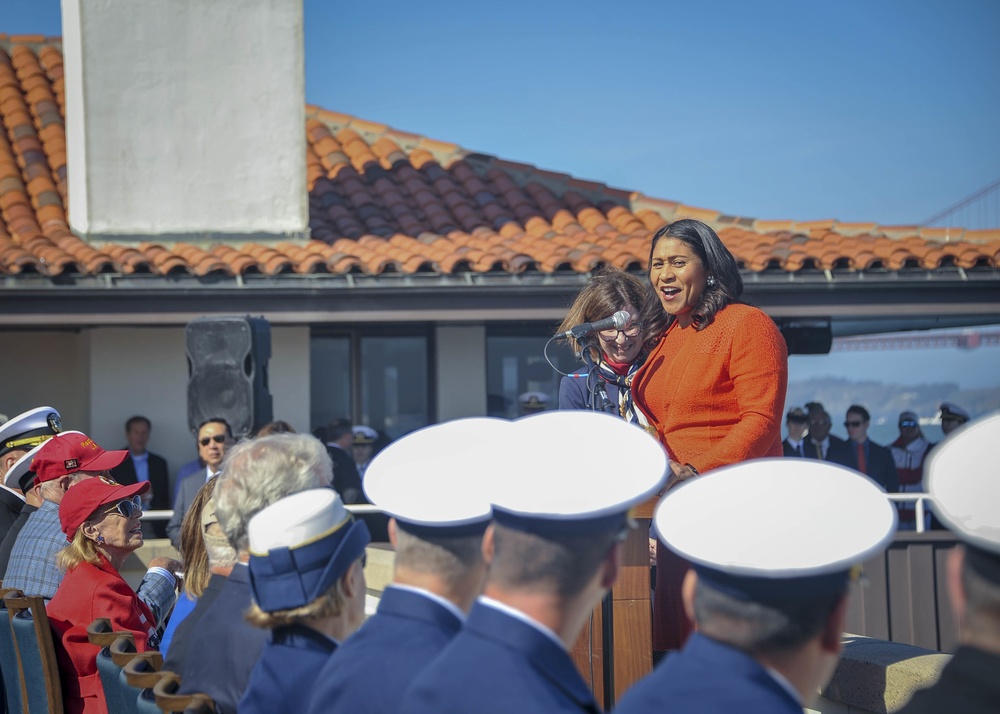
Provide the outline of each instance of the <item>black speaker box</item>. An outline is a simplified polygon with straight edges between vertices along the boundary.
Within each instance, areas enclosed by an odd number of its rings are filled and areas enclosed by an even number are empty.
[[[790,322],[778,325],[786,342],[788,354],[827,354],[831,351],[833,336],[830,324],[821,322]]]
[[[266,319],[248,317],[210,317],[193,319],[186,327],[186,351],[189,375],[188,388],[188,424],[193,433],[204,420],[215,418],[225,419],[237,438],[251,433],[262,425],[272,420],[273,408],[268,386],[267,363],[271,355],[270,327]]]

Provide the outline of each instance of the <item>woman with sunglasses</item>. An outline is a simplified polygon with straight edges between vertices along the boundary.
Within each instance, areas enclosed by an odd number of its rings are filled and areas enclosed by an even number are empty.
[[[121,485],[106,476],[96,476],[76,483],[65,493],[59,507],[60,525],[70,544],[58,554],[58,564],[67,574],[46,609],[56,640],[56,649],[63,686],[65,711],[74,714],[81,712],[101,714],[107,711],[102,687],[96,664],[97,648],[88,642],[87,628],[96,618],[109,618],[113,630],[132,633],[138,653],[157,646],[154,616],[118,572],[128,556],[143,545],[140,517],[142,513],[141,497],[151,486],[145,481],[130,485]]]
[[[584,336],[580,339],[568,338],[575,354],[594,366],[562,378],[559,390],[559,409],[586,409],[614,413],[635,424],[640,424],[641,415],[634,409],[629,387],[632,378],[647,354],[649,345],[644,343],[640,334],[641,318],[640,312],[647,297],[648,289],[639,278],[616,268],[606,268],[596,274],[578,295],[557,331],[565,332],[580,324],[603,320],[622,310],[629,314],[629,320],[622,329],[612,328]]]

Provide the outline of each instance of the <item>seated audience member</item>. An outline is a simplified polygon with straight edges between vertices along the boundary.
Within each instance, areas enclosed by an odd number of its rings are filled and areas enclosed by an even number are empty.
[[[235,712],[267,639],[267,632],[252,626],[244,619],[251,602],[247,523],[257,513],[286,496],[308,489],[329,487],[332,477],[332,464],[322,444],[312,436],[293,434],[277,434],[240,442],[229,451],[213,497],[219,524],[227,539],[237,552],[237,561],[214,601],[202,614],[196,627],[188,633],[176,670],[181,676],[180,694],[203,692],[216,702],[216,711],[224,714]]]
[[[950,402],[945,402],[940,405],[940,410],[941,428],[944,435],[947,436],[970,420],[970,415],[966,410]]]
[[[801,408],[796,407],[789,410],[786,416],[786,424],[787,436],[782,443],[784,457],[804,457],[805,438],[808,428],[808,416]]]
[[[482,456],[474,466],[476,479],[492,488],[493,522],[484,535],[483,551],[490,567],[483,596],[473,605],[464,628],[418,677],[402,698],[402,714],[475,712],[485,714],[599,711],[592,693],[570,658],[569,651],[591,616],[594,607],[614,584],[622,565],[622,540],[633,525],[628,510],[658,493],[666,481],[667,457],[658,443],[621,418],[590,411],[553,411],[516,420],[502,437],[479,442]],[[594,444],[614,444],[608,448],[594,448]]]
[[[898,424],[899,428],[899,437],[891,444],[891,450],[896,466],[899,484],[899,493],[918,493],[924,491],[923,478],[923,467],[929,451],[934,445],[925,438],[920,427],[918,417],[912,410],[900,413]],[[901,530],[912,530],[916,529],[915,506],[912,502],[897,504],[899,512],[899,526]],[[930,527],[930,512],[925,512],[925,527]]]
[[[176,549],[180,550],[180,532],[183,519],[200,489],[208,480],[219,473],[227,451],[233,444],[232,432],[228,423],[222,418],[210,418],[198,426],[196,439],[200,461],[205,464],[204,468],[183,478],[178,477],[177,493],[174,501],[173,514],[166,527],[167,536]]]
[[[615,711],[619,714],[675,711],[702,714],[801,714],[831,677],[839,659],[852,563],[858,564],[884,549],[894,536],[896,512],[877,484],[853,471],[830,464],[782,459],[762,459],[720,469],[668,494],[659,504],[653,521],[661,539],[694,564],[684,583],[684,602],[698,629],[682,650],[666,659],[649,675],[626,692]],[[792,538],[788,530],[790,522],[797,524]]]
[[[30,515],[12,547],[10,560],[4,579],[5,587],[14,587],[29,595],[39,595],[48,600],[56,594],[64,575],[57,565],[56,556],[66,546],[66,538],[60,524],[59,508],[65,494],[74,485],[97,476],[107,475],[108,469],[120,463],[126,457],[127,451],[106,451],[84,434],[72,430],[48,439],[34,457],[30,468],[35,472],[34,484],[38,485],[43,501],[38,510]],[[166,558],[154,558],[139,590],[139,595],[155,616],[155,623],[158,628],[175,603],[176,572],[180,570],[179,562]]]
[[[927,464],[928,491],[934,499],[936,515],[961,539],[963,544],[949,552],[946,574],[950,603],[959,622],[960,645],[934,685],[916,693],[900,714],[937,714],[948,712],[967,714],[994,714],[1000,710],[1000,600],[1000,498],[1000,479],[997,474],[995,454],[1000,438],[1000,412],[974,422],[936,447]]]
[[[4,477],[8,488],[12,489],[16,488],[20,490],[24,498],[24,502],[19,515],[10,527],[0,543],[0,580],[3,580],[9,561],[11,551],[16,540],[31,513],[36,512],[43,500],[39,492],[41,487],[34,484],[35,473],[31,470],[31,464],[35,455],[41,448],[42,443],[29,451],[16,461]]]
[[[851,467],[869,476],[888,492],[898,492],[899,486],[895,463],[890,450],[871,441],[868,437],[868,431],[870,424],[870,414],[863,406],[851,405],[846,412],[845,427],[850,438],[848,443],[853,453]]]
[[[830,433],[832,422],[829,414],[819,403],[810,403],[808,427],[809,432],[804,444],[806,457],[816,459],[823,460],[846,466],[851,466],[853,457],[850,447],[844,440]]]
[[[111,477],[120,483],[127,485],[147,480],[151,485],[151,489],[144,495],[144,510],[166,510],[170,508],[169,475],[167,462],[163,457],[148,451],[147,447],[151,431],[151,421],[146,417],[137,415],[128,419],[125,424],[125,432],[128,454],[125,460],[111,471]],[[143,529],[145,538],[158,538],[165,537],[165,523],[161,521],[143,521]]]
[[[482,536],[490,520],[489,483],[470,483],[476,463],[481,459],[483,444],[501,443],[510,423],[502,419],[474,418],[453,421],[420,429],[387,446],[370,464],[363,481],[367,498],[390,515],[389,538],[395,548],[394,578],[383,594],[377,612],[328,661],[315,681],[309,711],[316,714],[332,711],[396,714],[404,693],[421,671],[457,635],[485,580],[486,566],[482,553]]]
[[[365,549],[370,540],[366,526],[347,512],[338,494],[329,488],[303,491],[280,500],[254,516],[247,525],[251,555],[249,565],[254,602],[247,616],[251,624],[271,631],[269,639],[250,677],[249,685],[239,704],[240,714],[251,714],[284,711],[305,712],[321,669],[343,640],[353,633],[364,621],[366,586],[363,568]]]
[[[87,628],[96,618],[109,618],[113,630],[132,633],[138,653],[157,646],[156,623],[152,613],[120,575],[119,571],[128,555],[143,545],[140,517],[142,513],[141,495],[150,489],[148,481],[124,487],[103,475],[77,482],[67,491],[59,506],[59,517],[63,534],[70,543],[58,555],[59,566],[67,572],[46,610],[58,644],[56,648],[62,677],[66,712],[106,713],[103,690],[95,659],[98,648],[88,642]]]
[[[211,499],[217,479],[213,477],[202,487],[184,518],[181,535],[181,554],[183,558],[185,571],[182,591],[179,595],[160,643],[160,652],[166,657],[175,632],[179,626],[193,611],[198,600],[206,589],[211,573],[203,526],[206,506],[211,508],[211,518],[214,522],[214,504]]]
[[[287,433],[296,433],[295,429],[286,421],[277,420],[266,423],[259,428],[254,435],[255,438],[274,434]]]
[[[20,490],[8,483],[7,474],[14,464],[29,451],[61,431],[61,421],[59,413],[51,407],[43,406],[22,413],[0,424],[0,541],[2,541],[22,510],[25,500]]]

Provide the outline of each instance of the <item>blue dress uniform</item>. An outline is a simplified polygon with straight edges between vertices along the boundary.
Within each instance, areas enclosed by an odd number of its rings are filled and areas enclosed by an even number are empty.
[[[312,691],[321,670],[338,647],[336,641],[311,628],[297,624],[275,628],[252,673],[249,686],[239,704],[239,714],[272,714],[276,712],[304,712],[308,706]]]
[[[341,646],[316,678],[309,712],[320,714],[333,711],[396,714],[399,710],[404,693],[422,671],[446,646],[461,629],[462,620],[446,608],[432,599],[412,590],[389,586],[384,592],[377,613]]]
[[[742,714],[802,714],[803,708],[796,696],[750,656],[743,652],[696,633],[689,640],[680,652],[669,656],[654,672],[629,689],[616,707],[615,714],[643,714],[672,711],[688,714],[728,714],[733,711]]]
[[[523,621],[481,601],[473,607],[465,628],[430,666],[421,673],[415,685],[405,693],[401,714],[455,714],[473,712],[480,714],[551,714],[559,712],[601,712],[592,694],[566,651],[547,634]]]

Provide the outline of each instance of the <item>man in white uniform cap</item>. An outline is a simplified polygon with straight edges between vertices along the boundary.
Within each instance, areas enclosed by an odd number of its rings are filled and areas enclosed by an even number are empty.
[[[491,567],[483,595],[473,607],[464,628],[419,677],[403,698],[402,714],[439,714],[475,712],[481,714],[596,712],[601,711],[568,653],[598,602],[613,585],[622,566],[622,541],[632,524],[628,511],[657,494],[665,480],[667,461],[663,448],[637,427],[607,414],[584,411],[557,411],[515,420],[504,443],[482,443],[481,458],[469,477],[474,479],[481,464],[500,476],[493,485],[493,523],[484,535],[484,554]]]
[[[969,423],[940,443],[931,454],[926,471],[929,491],[934,501],[936,515],[964,542],[950,553],[947,568],[947,582],[952,606],[960,624],[960,646],[935,685],[917,693],[901,712],[908,714],[959,712],[966,714],[995,713],[1000,711],[1000,509],[1000,475],[995,454],[1000,438],[1000,412]]]
[[[25,500],[17,484],[8,481],[7,476],[13,465],[30,450],[62,431],[60,414],[52,407],[42,406],[17,415],[0,425],[0,540],[1,542],[22,510]]]
[[[671,491],[658,507],[653,521],[662,540],[694,565],[683,585],[684,605],[698,629],[679,653],[672,655],[625,694],[615,712],[623,714],[674,711],[690,714],[801,714],[833,674],[841,649],[849,577],[853,567],[877,553],[891,541],[896,527],[896,511],[875,482],[851,470],[827,462],[787,459],[760,459],[717,470]]]
[[[377,613],[332,656],[317,680],[309,712],[339,711],[396,714],[407,688],[460,630],[470,608],[482,589],[487,569],[482,554],[482,538],[491,517],[489,487],[494,480],[483,467],[483,453],[505,444],[513,423],[502,419],[474,418],[452,421],[418,430],[391,444],[372,460],[364,476],[366,498],[392,516],[388,535],[396,550],[393,582],[384,592]]]

